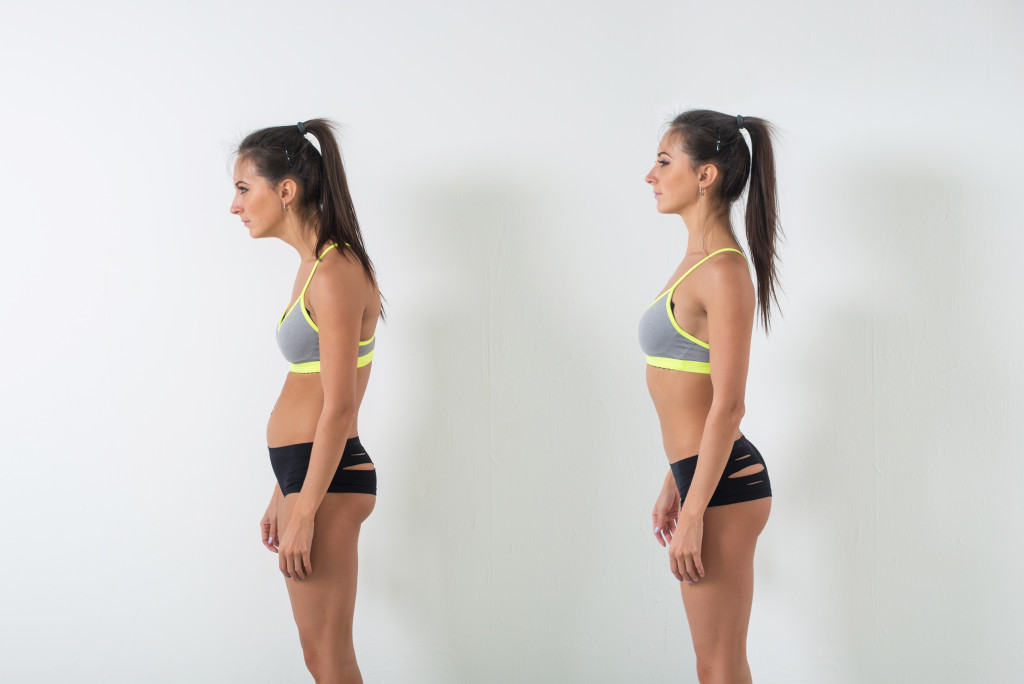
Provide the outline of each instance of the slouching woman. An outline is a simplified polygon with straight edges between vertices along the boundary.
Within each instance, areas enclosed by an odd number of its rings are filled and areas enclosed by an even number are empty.
[[[381,302],[373,267],[364,247],[331,122],[316,118],[296,125],[266,128],[247,135],[238,148],[234,172],[235,196],[231,208],[255,238],[278,238],[296,249],[300,262],[289,305],[276,323],[278,344],[290,368],[266,429],[270,458],[277,482],[261,524],[263,544],[277,555],[287,587],[307,667],[317,682],[362,682],[353,649],[352,628],[356,588],[358,533],[375,504],[376,478],[374,466],[358,438],[357,416],[368,381]]]
[[[681,215],[688,233],[686,252],[674,274],[640,321],[640,341],[647,358],[646,379],[661,425],[664,446],[670,466],[652,513],[655,538],[669,548],[670,570],[679,581],[696,656],[699,681],[703,684],[735,684],[752,681],[746,657],[746,638],[753,593],[753,562],[756,540],[767,522],[771,504],[771,486],[763,457],[741,431],[751,335],[756,312],[767,330],[775,297],[777,208],[770,124],[760,119],[695,109],[675,117],[660,142],[655,165],[645,179],[653,188],[658,212]],[[756,278],[756,295],[747,261],[734,234],[729,212],[747,183],[750,178],[745,220],[747,241]],[[741,132],[745,128],[751,137],[753,157]]]

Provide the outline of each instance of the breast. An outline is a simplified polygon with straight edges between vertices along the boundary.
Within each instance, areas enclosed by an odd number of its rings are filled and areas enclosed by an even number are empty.
[[[277,329],[276,337],[279,348],[283,356],[289,363],[296,364],[319,360],[319,337],[317,332],[312,329],[300,310],[302,305],[300,301],[288,314]]]

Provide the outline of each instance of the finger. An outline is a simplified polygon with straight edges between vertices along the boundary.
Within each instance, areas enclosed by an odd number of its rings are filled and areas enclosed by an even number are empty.
[[[678,561],[674,555],[670,554],[669,556],[670,560],[670,568],[672,573],[676,578],[677,580],[682,581],[685,579],[679,570]]]
[[[304,571],[304,575],[312,574],[312,567],[311,562],[310,551],[303,551],[302,558],[302,566]]]
[[[693,555],[693,561],[695,569],[701,578],[704,577],[705,573],[704,567],[701,560],[700,549]]]
[[[286,554],[279,554],[279,568],[281,572],[286,578],[290,578],[292,576],[288,573],[287,566],[287,558]]]
[[[654,529],[654,535],[659,544],[664,547],[666,546],[666,542],[662,535],[661,528],[656,526]]]
[[[686,556],[684,566],[685,569],[683,574],[685,575],[688,581],[695,582],[699,580],[699,576],[694,566],[693,561],[691,556]]]
[[[299,566],[300,555],[296,553],[290,553],[288,556],[288,570],[291,575],[293,580],[304,580],[304,574]]]

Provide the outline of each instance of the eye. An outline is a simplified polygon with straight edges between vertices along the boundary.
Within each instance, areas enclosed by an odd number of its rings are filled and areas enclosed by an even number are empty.
[[[657,162],[660,166],[664,166],[668,165],[669,162],[665,160],[658,160]]]
[[[238,188],[237,188],[240,194],[245,194],[248,190],[247,188],[239,186]]]

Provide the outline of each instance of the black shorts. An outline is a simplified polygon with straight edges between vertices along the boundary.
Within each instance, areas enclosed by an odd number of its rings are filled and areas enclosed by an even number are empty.
[[[363,493],[376,495],[376,469],[344,470],[348,467],[372,462],[358,438],[358,436],[347,440],[340,463],[327,490],[328,493]],[[269,448],[271,464],[283,495],[300,492],[309,466],[313,442]]]
[[[719,482],[707,506],[719,506],[764,498],[772,496],[769,477],[763,458],[756,448],[742,435],[734,444]],[[698,456],[693,456],[670,464],[680,495],[681,502],[685,501],[696,468]],[[764,469],[753,474],[736,477],[728,476],[755,464],[763,465]]]

